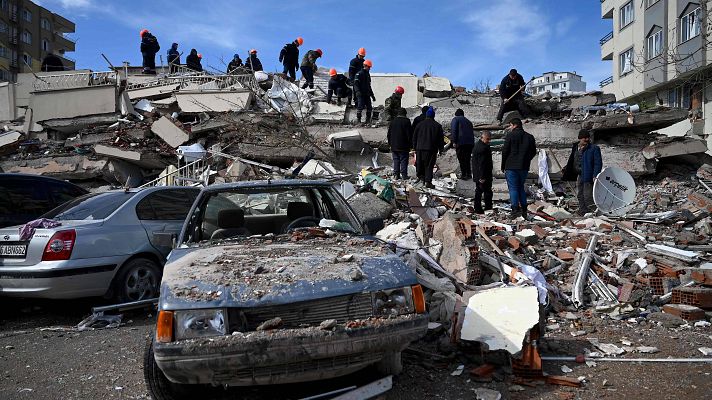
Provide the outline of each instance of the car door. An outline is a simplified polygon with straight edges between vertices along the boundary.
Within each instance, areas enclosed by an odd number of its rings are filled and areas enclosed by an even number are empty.
[[[185,219],[193,203],[199,192],[198,188],[173,188],[154,191],[139,201],[136,207],[137,216],[146,232],[151,243],[165,258],[172,249],[171,237],[177,237],[181,229]]]

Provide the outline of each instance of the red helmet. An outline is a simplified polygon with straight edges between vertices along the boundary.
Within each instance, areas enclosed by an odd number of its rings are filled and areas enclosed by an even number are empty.
[[[333,77],[333,76],[337,75],[337,73],[336,69],[332,68],[329,71],[329,76]]]
[[[399,86],[398,85],[395,89],[395,93],[401,94],[401,95],[405,93],[405,91],[403,87]]]
[[[257,50],[256,49],[252,49],[248,52],[250,52],[250,54],[256,54],[257,52]]]
[[[140,37],[142,37],[147,33],[148,33],[150,32],[146,29],[142,29],[140,32]]]
[[[372,68],[373,65],[372,61],[367,59],[368,60],[365,60],[363,64],[365,68],[366,67]]]
[[[320,57],[323,55],[323,51],[320,49],[316,49],[315,52],[318,53]]]
[[[364,56],[366,55],[366,51],[365,48],[361,47],[358,51],[358,55]]]
[[[296,40],[296,41],[300,47],[302,45],[304,41],[302,37],[298,37]]]
[[[198,53],[197,56],[199,59],[202,59],[202,54],[200,53]]]

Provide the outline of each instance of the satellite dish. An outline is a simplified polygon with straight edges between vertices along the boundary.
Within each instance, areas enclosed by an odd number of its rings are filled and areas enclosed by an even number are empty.
[[[599,210],[604,214],[611,216],[624,216],[633,206],[636,190],[636,185],[631,175],[623,169],[616,167],[605,167],[597,176],[594,181],[593,192],[594,201]]]

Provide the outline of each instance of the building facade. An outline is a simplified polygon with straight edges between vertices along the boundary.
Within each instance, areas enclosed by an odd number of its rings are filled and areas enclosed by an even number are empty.
[[[47,54],[53,53],[60,58],[66,70],[75,70],[75,61],[67,56],[66,53],[75,51],[75,42],[65,35],[75,31],[75,24],[67,19],[44,8],[28,0],[0,0],[0,81],[15,81],[18,73],[27,72],[36,72],[41,70],[42,61]]]
[[[575,92],[586,92],[586,82],[582,81],[582,77],[574,72],[545,72],[542,76],[536,77],[534,79],[528,86],[526,90],[529,94],[535,95],[547,92],[557,95]]]

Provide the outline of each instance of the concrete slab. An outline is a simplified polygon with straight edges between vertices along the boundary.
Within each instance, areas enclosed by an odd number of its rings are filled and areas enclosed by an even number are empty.
[[[691,154],[704,153],[708,150],[706,142],[701,139],[686,138],[679,140],[665,141],[654,143],[643,149],[643,156],[647,159],[652,159]]]
[[[94,145],[94,151],[97,155],[101,156],[129,161],[141,167],[151,169],[161,169],[165,167],[164,163],[159,160],[155,154],[125,149],[101,144]]]
[[[248,91],[221,91],[201,92],[197,91],[189,92],[180,91],[175,93],[178,105],[184,113],[219,112],[241,111],[249,107],[252,101],[253,97],[252,93]]]
[[[177,90],[179,86],[179,83],[174,83],[165,85],[142,88],[131,90],[126,91],[130,99],[133,101],[141,99],[145,99],[154,100],[167,98],[172,96],[173,92]]]
[[[7,154],[14,151],[17,147],[21,138],[24,137],[22,133],[15,131],[11,131],[9,132],[4,132],[0,133],[0,154]]]
[[[37,80],[36,76],[40,77],[51,85],[54,82],[58,82],[59,78],[49,78],[50,75],[74,75],[91,72],[91,70],[84,69],[82,70],[60,71],[52,72],[18,73],[15,88],[15,102],[16,107],[26,107],[30,105],[30,93],[34,91],[33,85]],[[84,83],[89,84],[89,75],[84,76]]]
[[[312,117],[315,121],[320,122],[331,122],[338,123],[343,122],[346,110],[346,105],[339,106],[334,104],[330,104],[325,102],[313,102]]]
[[[82,117],[94,115],[100,115],[116,113],[118,109],[118,102],[116,88],[113,86],[88,86],[82,88],[36,92],[32,93],[29,106],[33,111],[33,118],[35,122],[40,122],[55,119],[69,119],[77,117]]]
[[[423,77],[424,87],[423,96],[436,98],[449,97],[453,91],[452,86],[450,82],[447,78],[441,77]]]
[[[376,100],[373,104],[374,107],[383,106],[386,99],[392,95],[397,86],[402,86],[405,90],[401,103],[402,107],[407,108],[416,107],[419,103],[418,79],[415,75],[407,73],[371,73],[372,83],[372,87]]]
[[[76,155],[76,156],[45,157],[36,159],[26,160],[19,163],[17,161],[11,160],[0,162],[0,168],[6,172],[13,173],[23,173],[55,177],[61,179],[79,180],[103,177],[108,160],[91,160],[85,156]]]
[[[190,135],[185,131],[176,125],[167,117],[163,116],[152,124],[151,131],[165,141],[169,145],[175,148],[190,140]]]
[[[15,100],[15,85],[8,82],[0,82],[0,121],[11,121],[17,118]]]

